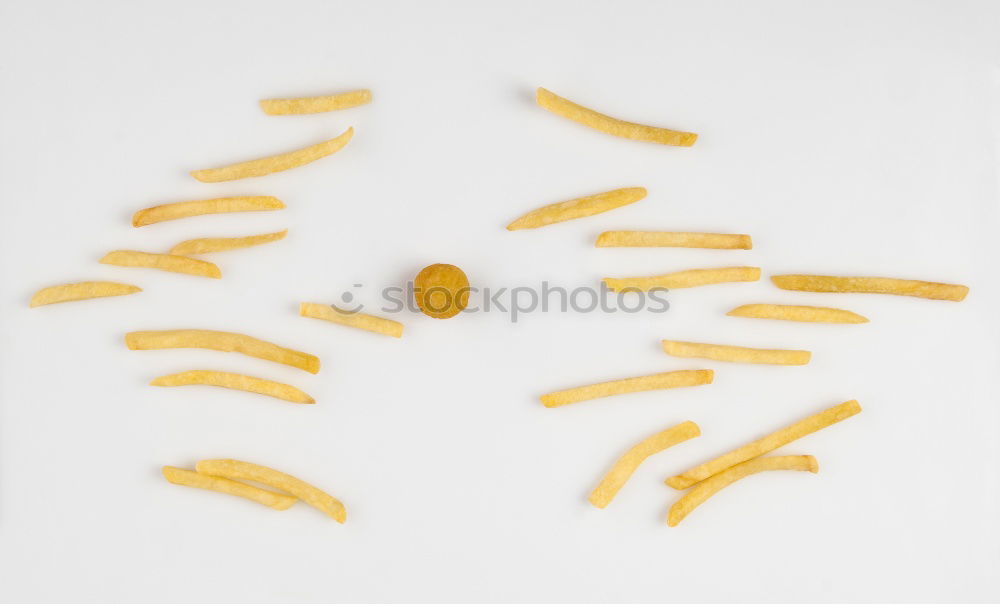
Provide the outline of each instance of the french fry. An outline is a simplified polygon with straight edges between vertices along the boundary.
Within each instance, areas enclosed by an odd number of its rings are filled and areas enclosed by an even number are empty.
[[[298,115],[319,113],[350,108],[371,102],[372,94],[370,90],[362,89],[339,94],[323,96],[282,99],[269,99],[260,101],[261,108],[267,115]]]
[[[737,307],[727,313],[728,316],[807,322],[860,324],[870,322],[867,318],[851,311],[826,307],[762,304],[750,304]]]
[[[267,467],[243,461],[227,459],[205,460],[197,462],[196,468],[199,473],[231,479],[251,480],[287,492],[306,503],[322,511],[339,523],[344,523],[346,519],[346,509],[340,501],[312,485],[292,476]]]
[[[808,363],[811,357],[811,352],[803,350],[762,349],[733,346],[666,340],[662,340],[662,345],[664,352],[672,356],[709,359],[721,361],[762,364],[795,365],[804,365]]]
[[[695,269],[648,277],[607,278],[603,280],[610,290],[618,292],[625,290],[647,291],[657,288],[677,289],[732,282],[750,282],[759,280],[761,271],[759,267],[729,267],[713,269]]]
[[[787,470],[808,471],[816,474],[819,468],[816,459],[810,455],[791,455],[789,456],[758,457],[731,467],[701,482],[682,497],[670,508],[668,515],[668,525],[672,527],[677,525],[692,511],[720,490],[740,479],[763,471],[778,470]]]
[[[316,402],[311,396],[292,386],[265,379],[227,372],[204,370],[192,370],[174,374],[158,377],[151,381],[149,385],[168,387],[194,385],[206,385],[239,390],[256,393],[300,404],[312,404]]]
[[[249,247],[281,240],[287,235],[287,229],[277,232],[257,235],[236,237],[203,238],[187,240],[177,244],[168,252],[169,254],[186,256],[225,251]]]
[[[127,267],[152,268],[165,271],[218,279],[221,278],[221,272],[216,264],[183,256],[151,253],[128,250],[116,250],[108,253],[99,261],[104,264]]]
[[[125,339],[127,347],[132,350],[149,350],[179,348],[201,348],[227,352],[236,352],[246,355],[295,367],[314,374],[319,371],[320,361],[316,356],[281,346],[242,334],[228,332],[196,329],[182,329],[184,330],[138,331],[127,333]]]
[[[286,510],[296,502],[297,498],[263,489],[225,478],[203,474],[197,472],[169,466],[163,466],[162,471],[164,477],[173,484],[204,489],[242,497],[277,510]]]
[[[857,400],[851,400],[824,410],[714,459],[678,475],[667,479],[666,484],[678,490],[683,490],[740,463],[763,455],[793,441],[850,417],[860,412],[861,408]]]
[[[396,321],[358,312],[345,312],[331,305],[315,303],[300,303],[300,316],[323,320],[398,338],[402,337],[404,325]]]
[[[191,175],[199,181],[209,183],[229,181],[252,177],[257,177],[298,167],[328,156],[342,149],[353,137],[353,128],[348,128],[344,133],[332,139],[294,151],[238,163],[218,168],[192,171]]]
[[[965,298],[969,290],[968,286],[914,280],[874,277],[842,277],[811,275],[776,275],[771,278],[774,284],[782,289],[800,291],[834,293],[873,293],[909,296],[938,300],[961,301]]]
[[[567,201],[551,204],[532,211],[522,216],[507,226],[507,230],[515,230],[537,228],[573,219],[585,217],[605,212],[643,199],[647,193],[646,189],[642,187],[634,187],[617,189]]]
[[[750,236],[745,234],[733,234],[677,232],[635,231],[607,231],[600,234],[596,242],[595,247],[671,247],[694,248],[723,249],[752,249],[752,240]]]
[[[125,295],[141,292],[141,288],[133,285],[102,281],[93,281],[61,285],[44,288],[36,292],[32,297],[29,304],[33,307],[64,302],[76,301],[104,297],[109,297]]]
[[[590,503],[599,508],[605,508],[612,500],[642,462],[650,456],[682,442],[700,435],[700,429],[694,422],[688,421],[662,431],[647,438],[635,445],[617,460],[615,464],[589,496]]]
[[[602,397],[645,391],[711,384],[715,373],[711,370],[680,370],[611,381],[564,390],[551,393],[541,396],[541,401],[543,405],[550,408]]]
[[[538,88],[536,98],[538,104],[551,112],[594,129],[619,137],[668,145],[691,147],[697,139],[697,134],[649,126],[620,120],[584,107],[557,95],[543,88]]]
[[[133,216],[132,223],[135,228],[165,221],[210,214],[278,210],[286,207],[278,198],[271,196],[239,196],[172,203],[155,206],[137,211]]]

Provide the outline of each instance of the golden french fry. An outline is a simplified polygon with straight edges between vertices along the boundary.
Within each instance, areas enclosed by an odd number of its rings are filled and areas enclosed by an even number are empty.
[[[250,236],[236,237],[203,238],[187,240],[177,244],[170,250],[168,254],[186,256],[225,251],[259,245],[284,239],[288,229],[277,232]]]
[[[851,311],[826,307],[762,304],[750,304],[737,307],[727,313],[728,316],[796,321],[803,322],[844,323],[858,324],[868,322],[867,318]]]
[[[811,275],[776,275],[771,278],[774,284],[782,289],[800,291],[835,293],[873,293],[911,296],[938,300],[961,301],[965,298],[969,290],[968,286],[914,280],[874,277],[842,277]]]
[[[634,187],[617,189],[567,201],[551,204],[532,211],[522,216],[507,226],[507,230],[516,230],[541,227],[573,219],[585,217],[605,212],[643,199],[647,193],[646,189],[642,187]]]
[[[204,460],[197,462],[196,468],[199,473],[231,479],[238,479],[255,481],[287,492],[306,503],[322,511],[341,524],[346,521],[346,509],[340,501],[312,485],[292,476],[267,467],[243,461],[228,459],[219,460]]]
[[[316,403],[313,398],[295,387],[265,379],[225,372],[206,370],[193,370],[159,377],[151,381],[150,385],[167,387],[193,385],[201,385],[214,386],[251,392],[265,395],[295,403],[308,404]]]
[[[286,510],[296,502],[297,498],[263,489],[222,477],[201,474],[197,472],[169,466],[163,466],[162,473],[169,482],[179,485],[205,489],[242,497],[277,510]]]
[[[41,289],[32,296],[29,307],[34,307],[51,304],[104,297],[118,296],[141,292],[141,288],[133,285],[102,281],[95,281],[91,282],[84,282],[54,286]]]
[[[261,108],[267,115],[295,115],[312,114],[351,108],[371,102],[372,94],[370,90],[362,89],[334,95],[285,99],[269,99],[260,101]]]
[[[758,457],[731,467],[701,482],[682,497],[670,509],[668,515],[668,525],[672,527],[677,525],[692,511],[720,490],[740,479],[763,471],[778,470],[789,470],[808,471],[816,474],[819,468],[816,459],[810,455],[791,455],[789,456]]]
[[[286,207],[278,198],[271,196],[240,196],[171,203],[138,210],[133,216],[132,223],[135,228],[160,222],[202,215],[223,213],[263,211],[278,210]]]
[[[125,337],[126,344],[130,350],[148,350],[178,348],[202,348],[226,352],[234,352],[295,367],[314,374],[319,371],[320,361],[316,356],[284,347],[242,334],[228,332],[196,329],[183,330],[139,331],[127,333]]]
[[[761,349],[724,345],[709,344],[680,341],[662,340],[662,345],[664,352],[672,356],[709,359],[722,361],[747,363],[789,365],[804,365],[808,363],[811,357],[811,351],[802,350]]]
[[[222,273],[216,264],[183,256],[151,253],[128,250],[109,251],[99,262],[106,264],[127,267],[152,268],[172,272],[219,279]]]
[[[358,312],[346,312],[331,305],[315,303],[300,303],[300,316],[324,320],[343,325],[370,331],[398,338],[402,337],[404,326],[400,322]]]
[[[605,508],[611,501],[628,480],[641,463],[650,456],[682,442],[700,435],[700,429],[694,422],[688,421],[662,431],[641,441],[620,457],[589,496],[590,503],[599,508]]]
[[[328,156],[342,149],[353,137],[353,128],[348,128],[344,133],[332,139],[294,151],[238,163],[218,168],[192,171],[191,175],[196,179],[202,182],[211,183],[236,180],[251,177],[257,177],[298,167]]]
[[[750,282],[759,280],[761,271],[759,267],[728,267],[713,269],[695,269],[648,277],[604,278],[604,283],[613,291],[633,290],[646,291],[657,288],[676,289],[732,282]]]
[[[715,373],[711,370],[680,370],[611,381],[564,390],[551,393],[541,396],[541,401],[543,405],[550,408],[592,399],[627,393],[711,384]]]
[[[600,234],[596,242],[595,247],[672,247],[695,248],[724,249],[752,249],[752,240],[749,234],[729,234],[682,232],[630,231],[608,231]]]
[[[742,462],[758,457],[800,438],[855,415],[862,410],[857,400],[851,400],[824,410],[714,459],[678,475],[667,479],[666,484],[678,490],[685,489]]]
[[[597,130],[619,137],[668,145],[691,147],[697,139],[697,134],[644,125],[625,121],[605,115],[572,102],[543,88],[538,88],[536,98],[538,104],[551,112]]]

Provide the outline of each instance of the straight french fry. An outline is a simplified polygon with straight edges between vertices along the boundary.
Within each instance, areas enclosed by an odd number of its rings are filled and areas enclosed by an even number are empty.
[[[221,272],[216,264],[183,256],[151,253],[128,250],[109,251],[99,262],[106,264],[127,267],[150,268],[172,272],[217,279],[221,278]]]
[[[608,231],[600,234],[596,242],[595,247],[670,247],[724,249],[752,249],[752,240],[749,234],[729,234],[682,232],[630,231]]]
[[[342,149],[353,137],[353,128],[348,128],[344,133],[332,139],[294,151],[229,165],[218,168],[192,171],[191,175],[199,181],[209,183],[229,181],[252,177],[256,177],[287,170],[307,164],[330,155]]]
[[[800,291],[836,293],[873,293],[911,296],[938,300],[961,301],[965,298],[969,290],[968,286],[914,280],[874,277],[842,277],[811,275],[776,275],[771,278],[774,284],[782,289]]]
[[[404,326],[400,322],[358,312],[345,312],[331,305],[315,303],[300,303],[300,316],[324,320],[331,322],[374,332],[398,338],[402,337]]]
[[[749,304],[737,307],[727,313],[728,316],[808,322],[860,324],[870,322],[866,317],[850,311],[826,307],[762,304]]]
[[[647,438],[632,447],[629,451],[622,455],[589,496],[590,503],[599,508],[605,508],[611,501],[628,480],[641,463],[650,456],[682,442],[700,435],[700,429],[694,422],[688,421],[662,431]]]
[[[646,189],[642,187],[631,187],[618,189],[580,198],[548,205],[525,214],[507,226],[508,231],[541,227],[573,219],[585,217],[605,212],[643,199],[647,193]]]
[[[160,222],[202,215],[224,213],[279,210],[286,207],[278,198],[271,196],[239,196],[172,203],[155,206],[137,211],[133,216],[132,223],[135,228]]]
[[[663,340],[662,345],[664,352],[672,356],[709,359],[722,361],[761,364],[796,365],[804,365],[808,363],[811,357],[811,351],[798,350],[762,349],[679,341]]]
[[[94,282],[84,282],[54,286],[41,289],[32,296],[29,307],[34,307],[51,304],[97,298],[126,295],[141,292],[141,288],[131,285],[112,282],[98,281]]]
[[[322,511],[339,523],[344,523],[346,519],[346,509],[340,501],[312,485],[292,476],[267,467],[238,460],[224,459],[220,460],[204,460],[197,462],[196,468],[199,473],[231,479],[238,479],[255,481],[287,492],[306,503]]]
[[[666,484],[678,490],[683,490],[720,472],[745,461],[758,457],[814,432],[848,418],[860,412],[861,408],[857,400],[851,400],[824,410],[714,459],[704,463],[679,475],[667,479]]]
[[[711,384],[715,373],[711,370],[680,370],[611,381],[554,392],[542,396],[541,401],[543,405],[550,408],[597,398],[628,393]]]
[[[277,510],[286,510],[296,502],[297,498],[263,489],[225,478],[203,474],[170,466],[163,466],[162,471],[165,478],[173,484],[204,489],[242,497]]]
[[[606,278],[602,281],[612,290],[617,292],[625,290],[646,291],[657,288],[677,289],[732,282],[750,282],[759,280],[761,271],[759,267],[729,267],[713,269],[695,269],[648,277]]]
[[[810,455],[793,455],[788,456],[760,457],[738,464],[703,481],[689,491],[670,508],[668,515],[668,525],[672,527],[677,525],[692,511],[720,490],[740,479],[763,471],[778,470],[787,470],[808,471],[816,474],[819,468],[816,459]]]
[[[168,254],[186,256],[225,251],[249,247],[281,240],[287,235],[287,229],[277,232],[257,235],[237,237],[203,238],[187,240],[177,244],[170,250]]]
[[[262,359],[295,367],[314,374],[319,371],[320,361],[316,356],[281,346],[242,334],[228,332],[196,329],[183,330],[139,331],[127,333],[125,337],[126,344],[130,350],[148,350],[182,348],[201,348],[227,352],[235,352]]]
[[[292,386],[265,379],[227,372],[204,370],[192,370],[159,377],[151,381],[150,385],[167,387],[193,385],[201,385],[214,386],[251,392],[265,395],[295,403],[312,404],[316,402],[311,396]]]
[[[312,114],[351,108],[371,102],[372,94],[370,90],[362,89],[339,94],[323,96],[282,99],[269,99],[260,101],[261,108],[267,115],[295,115]]]
[[[538,104],[551,112],[594,129],[619,137],[668,145],[691,147],[697,139],[697,134],[649,126],[620,120],[584,107],[557,95],[543,88],[538,88],[536,98]]]

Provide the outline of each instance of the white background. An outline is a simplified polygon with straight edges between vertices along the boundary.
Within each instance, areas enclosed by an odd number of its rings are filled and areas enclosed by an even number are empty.
[[[4,2],[0,14],[0,271],[0,599],[11,602],[694,602],[995,601],[1000,590],[998,447],[997,118],[998,9],[992,2],[360,2],[66,2]],[[469,314],[444,322],[406,312],[401,341],[297,317],[298,301],[335,302],[346,289],[377,311],[380,287],[400,285],[433,261],[459,264],[477,286],[597,285],[599,278],[746,264],[764,267],[762,281],[675,291],[667,314],[531,313],[514,324],[503,313]],[[780,450],[817,455],[821,472],[761,475],[730,487],[671,530],[663,520],[676,495],[661,479],[824,407],[859,398],[864,413]],[[345,500],[350,520],[340,526],[304,504],[280,514],[238,499],[167,484],[158,469],[213,457],[245,458],[297,474]],[[324,368],[317,376],[239,355],[193,350],[131,352],[121,342],[127,330],[205,328],[243,332],[320,355]],[[109,249],[166,250],[184,238],[264,233],[288,227],[283,242],[213,256],[225,275],[221,281],[97,264]],[[968,284],[972,292],[962,304],[896,297],[783,292],[766,278],[784,272],[884,275]],[[533,105],[538,85],[616,116],[699,132],[695,148],[674,148],[616,139],[557,118]],[[701,366],[717,369],[712,386],[631,395],[546,410],[536,400],[543,392],[619,377]],[[186,172],[304,146],[334,136],[352,124],[357,136],[341,153],[304,168],[241,183],[201,184]],[[690,418],[702,426],[703,436],[649,459],[606,510],[590,508],[585,496],[618,455],[648,434]],[[647,186],[647,199],[612,213],[534,231],[505,232],[507,222],[536,206],[622,186]],[[204,217],[133,229],[130,214],[150,204],[234,194],[276,194],[289,205],[284,212]],[[197,368],[231,370],[293,383],[317,398],[305,407],[220,389],[148,387],[156,375]],[[605,229],[696,230],[750,233],[754,250],[594,249],[593,238]],[[665,357],[657,347],[661,338],[813,350],[814,361],[806,367],[742,366]],[[811,325],[726,317],[727,309],[755,301],[840,306],[872,318],[867,326]],[[331,93],[360,87],[375,92],[371,106],[306,117],[267,117],[257,107],[258,98]],[[120,280],[144,287],[136,296],[28,309],[30,294],[43,286],[88,279]]]

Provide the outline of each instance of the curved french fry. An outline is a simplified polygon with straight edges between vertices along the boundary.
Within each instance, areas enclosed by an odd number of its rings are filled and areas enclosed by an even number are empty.
[[[187,240],[177,244],[170,250],[168,254],[186,256],[225,251],[249,247],[281,240],[287,235],[287,229],[277,232],[257,235],[237,237],[203,238]]]
[[[216,264],[187,257],[167,254],[159,254],[128,250],[109,251],[99,262],[106,264],[127,267],[152,268],[165,271],[219,279],[222,273]]]
[[[909,296],[938,300],[961,301],[965,298],[969,290],[968,286],[915,280],[874,277],[842,277],[811,275],[776,275],[771,278],[774,284],[781,289],[800,291],[834,293],[873,293]]]
[[[750,235],[738,234],[703,233],[685,232],[628,231],[608,231],[600,234],[594,247],[669,247],[723,249],[752,249],[752,240]]]
[[[794,365],[805,365],[811,360],[811,351],[801,350],[762,349],[734,346],[709,344],[690,342],[662,340],[662,346],[665,353],[673,356],[693,358],[700,358],[731,362],[763,364]]]
[[[695,269],[648,277],[604,278],[604,283],[613,291],[631,290],[646,291],[657,288],[675,289],[733,282],[750,282],[760,280],[761,269],[757,267],[729,267],[713,269]]]
[[[164,204],[140,210],[134,214],[132,221],[133,227],[140,227],[160,222],[201,215],[225,213],[264,211],[277,210],[285,208],[284,203],[274,196],[237,196],[202,200],[179,202]]]
[[[227,352],[235,352],[262,359],[295,367],[314,374],[319,371],[320,361],[316,356],[284,347],[249,336],[230,332],[194,329],[182,330],[140,331],[127,333],[125,337],[126,344],[130,350],[147,350],[181,348],[201,348]]]
[[[169,466],[163,466],[162,471],[165,478],[173,484],[204,489],[242,497],[277,510],[286,510],[296,502],[297,498],[263,489],[225,478],[203,474],[197,472]]]
[[[672,527],[677,525],[692,511],[720,490],[740,479],[763,471],[778,470],[787,470],[808,471],[816,474],[819,468],[816,459],[810,455],[792,455],[790,456],[759,457],[736,465],[701,482],[682,497],[670,508],[668,515],[668,525]]]
[[[691,147],[697,139],[697,134],[644,125],[620,120],[579,105],[540,87],[537,91],[536,99],[538,104],[551,112],[597,130],[619,137],[668,145]]]
[[[312,114],[351,108],[371,102],[372,94],[370,90],[362,89],[339,94],[323,96],[282,99],[268,99],[259,101],[261,108],[267,115],[295,115]]]
[[[750,304],[737,307],[727,313],[728,316],[808,322],[860,324],[870,322],[867,318],[851,311],[826,307],[763,304]]]
[[[693,422],[687,421],[662,431],[641,441],[620,457],[589,496],[590,503],[599,508],[605,508],[611,501],[628,480],[641,463],[650,456],[682,442],[700,435],[700,428]]]
[[[315,303],[300,303],[300,316],[324,320],[331,322],[374,332],[399,338],[403,335],[404,325],[396,321],[358,312],[344,312],[330,305]]]
[[[193,370],[159,377],[151,381],[150,385],[167,387],[193,385],[203,385],[220,387],[239,390],[261,394],[295,403],[306,404],[312,404],[316,402],[311,396],[292,386],[265,379],[227,372],[204,370]]]
[[[51,304],[97,298],[118,296],[141,292],[141,288],[133,285],[101,281],[83,282],[54,286],[41,289],[32,296],[29,307],[34,307]]]
[[[223,460],[204,460],[197,462],[196,468],[199,473],[233,479],[252,480],[285,491],[306,503],[322,511],[341,524],[346,521],[346,510],[343,504],[337,499],[312,485],[292,476],[268,467],[237,460],[225,459]]]
[[[516,230],[541,227],[556,223],[606,212],[616,208],[636,202],[644,198],[648,192],[642,187],[631,187],[618,189],[580,198],[548,205],[525,214],[507,226],[507,230]]]
[[[294,151],[239,163],[217,168],[192,171],[191,175],[199,181],[209,183],[229,181],[252,177],[256,177],[287,170],[307,164],[330,155],[342,149],[353,137],[353,128],[348,128],[344,133],[332,139]]]
[[[551,393],[541,396],[541,401],[543,405],[550,408],[597,398],[629,393],[681,387],[711,384],[715,373],[711,370],[680,370],[611,381],[564,390]]]

